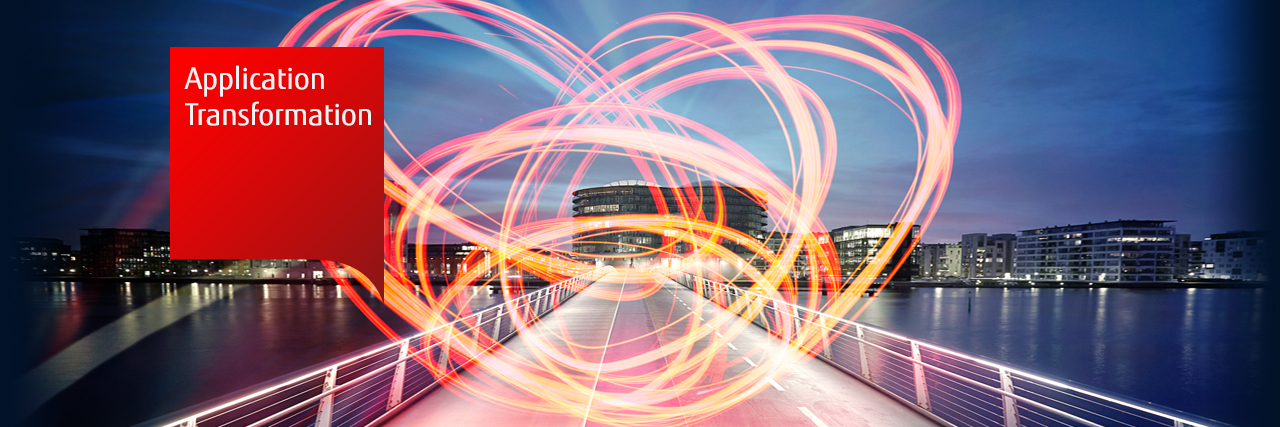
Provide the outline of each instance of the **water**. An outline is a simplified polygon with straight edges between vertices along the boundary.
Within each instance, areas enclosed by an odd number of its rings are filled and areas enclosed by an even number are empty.
[[[857,320],[911,337],[1030,370],[1089,385],[1103,390],[1236,425],[1263,425],[1256,403],[1265,392],[1261,381],[1264,323],[1263,289],[1026,289],[912,288],[883,292]]]
[[[50,389],[51,397],[33,411],[27,423],[40,426],[127,426],[148,421],[159,422],[174,418],[156,419],[214,399],[239,394],[244,388],[274,383],[339,360],[362,349],[390,342],[336,286],[285,284],[222,285],[200,284],[43,282],[30,284],[29,306],[32,319],[23,356],[25,369],[41,369],[39,385]],[[413,330],[375,300],[363,294],[362,298],[400,334]],[[499,299],[482,294],[472,301],[477,307],[497,303]],[[28,398],[41,394],[23,390]]]
[[[68,425],[127,426],[156,419],[251,387],[273,383],[387,340],[335,286],[307,285],[241,285],[47,282],[29,284],[32,320],[24,356],[25,367],[70,376],[74,380],[35,410],[28,423],[43,426]],[[883,292],[858,320],[907,336],[1146,401],[1243,426],[1262,424],[1250,397],[1261,396],[1262,289],[1016,289],[916,288]],[[85,358],[59,365],[59,355],[87,349]],[[500,300],[481,291],[472,304],[485,307]],[[395,320],[389,310],[363,295],[379,315]],[[74,366],[97,363],[93,369],[79,374]],[[392,320],[392,327],[405,334],[411,329]]]

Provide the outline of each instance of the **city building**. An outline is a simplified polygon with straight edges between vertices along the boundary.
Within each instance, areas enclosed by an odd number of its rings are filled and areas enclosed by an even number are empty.
[[[1175,279],[1189,277],[1190,261],[1192,255],[1191,248],[1191,236],[1188,234],[1175,234],[1173,239],[1174,261],[1174,275]]]
[[[1251,281],[1267,281],[1268,273],[1265,241],[1269,234],[1262,231],[1234,231],[1229,233],[1212,234],[1202,242],[1203,256],[1202,278]]]
[[[960,244],[939,243],[935,244],[919,244],[917,259],[918,265],[918,273],[916,277],[927,279],[938,279],[962,277],[962,252]]]
[[[701,183],[679,188],[667,188],[643,181],[629,180],[614,182],[601,187],[585,188],[574,192],[573,218],[581,220],[603,221],[606,228],[588,233],[575,234],[572,249],[581,259],[594,260],[598,265],[639,266],[649,265],[659,262],[666,263],[692,252],[691,246],[677,237],[683,230],[669,230],[663,233],[613,229],[608,228],[608,217],[629,214],[659,214],[698,219],[714,222],[721,216],[724,225],[763,242],[766,238],[765,227],[767,223],[766,201],[758,191],[712,183]],[[728,271],[749,267],[748,261],[756,255],[740,243],[725,239],[720,243],[740,257],[733,260],[716,260],[723,274],[734,276]],[[723,197],[723,214],[717,202],[717,192]]]
[[[209,274],[213,276],[221,276],[235,278],[250,278],[254,277],[252,271],[252,260],[243,259],[241,260],[220,260],[216,271],[211,270]]]
[[[63,243],[61,239],[26,237],[15,239],[15,251],[12,257],[15,272],[20,276],[68,276],[78,274],[80,267],[78,258],[75,252],[71,250],[71,246]]]
[[[885,278],[899,262],[905,262],[889,280],[900,281],[910,281],[916,274],[917,264],[913,244],[919,235],[919,225],[913,225],[909,234],[893,254],[884,254],[882,249],[896,224],[886,225],[864,225],[843,227],[831,230],[830,235],[841,266],[841,272],[844,277],[852,277],[860,273],[864,267],[882,256],[890,256],[880,277]]]
[[[92,277],[140,277],[180,275],[179,270],[190,270],[185,268],[176,269],[169,256],[169,232],[146,229],[93,228],[81,229],[86,233],[80,236],[80,249],[85,275]]]
[[[960,244],[961,252],[961,272],[957,277],[972,278],[1010,278],[1013,271],[1014,265],[1015,249],[1017,245],[1017,235],[1007,233],[991,235],[984,233],[963,234]]]
[[[331,278],[324,267],[322,262],[318,260],[292,259],[256,260],[246,260],[249,264],[249,278],[255,279],[316,280]],[[342,275],[346,277],[345,271],[339,270]]]
[[[809,254],[802,248],[793,263],[790,277],[794,280],[809,279],[810,275]],[[775,232],[768,235],[764,245],[773,253],[780,255],[783,251],[783,245],[792,237],[793,233],[789,233]],[[827,244],[829,240],[829,234],[824,232],[818,232],[814,233],[810,233],[817,244],[822,245]],[[762,258],[754,258],[751,263],[756,269],[762,272],[768,268],[767,262]],[[820,271],[819,274],[825,273]]]
[[[81,237],[81,257],[83,264],[84,276],[93,277],[221,277],[231,279],[296,279],[313,280],[331,278],[320,261],[299,259],[271,260],[170,260],[170,232],[145,229],[89,228]],[[346,272],[340,269],[339,274],[347,278]]]
[[[406,269],[411,274],[423,275],[440,279],[454,279],[460,274],[468,272],[472,268],[480,268],[490,270],[480,277],[485,278],[491,277],[496,273],[497,265],[492,261],[491,252],[488,248],[471,243],[461,243],[457,244],[436,244],[410,245],[405,252],[406,256]],[[423,255],[423,262],[420,270],[418,264],[418,247]],[[477,253],[473,259],[475,267],[466,262],[473,253]]]
[[[1187,263],[1185,278],[1200,278],[1204,277],[1204,260],[1203,241],[1193,241],[1188,242],[1187,253]]]
[[[1173,281],[1175,276],[1174,227],[1165,224],[1173,221],[1153,220],[1118,220],[1099,223],[1048,227],[1022,231],[1018,238],[1014,277],[1018,279],[1061,281],[1117,282],[1154,282]]]

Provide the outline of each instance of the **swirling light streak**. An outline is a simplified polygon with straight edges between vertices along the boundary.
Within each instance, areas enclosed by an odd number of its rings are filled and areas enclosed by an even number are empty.
[[[505,277],[509,267],[552,281],[593,273],[594,266],[574,259],[637,256],[586,254],[554,250],[625,230],[664,235],[656,256],[671,259],[677,241],[691,246],[680,267],[721,280],[731,279],[695,267],[698,260],[728,259],[745,264],[724,242],[734,242],[766,261],[766,270],[741,269],[758,294],[797,303],[797,286],[789,274],[798,256],[831,275],[814,277],[809,286],[833,291],[824,306],[811,291],[807,306],[837,318],[848,314],[884,268],[898,269],[884,256],[864,260],[859,273],[844,282],[832,244],[807,232],[826,229],[817,218],[833,179],[838,145],[834,118],[817,91],[788,73],[798,69],[834,76],[873,91],[901,111],[916,131],[917,167],[911,184],[891,223],[896,223],[879,252],[894,253],[907,241],[913,225],[926,230],[946,189],[961,110],[958,83],[947,61],[931,44],[903,28],[867,18],[826,15],[780,17],[729,24],[694,13],[658,13],[623,24],[585,51],[542,24],[504,8],[474,0],[405,0],[362,3],[317,25],[339,2],[329,3],[306,16],[285,37],[280,46],[364,46],[388,37],[421,37],[461,43],[509,61],[557,89],[554,104],[511,119],[491,129],[440,143],[416,155],[386,123],[387,133],[412,160],[403,166],[384,154],[386,207],[398,204],[405,209],[389,227],[383,292],[375,296],[416,328],[427,331],[470,311],[468,287],[495,282],[483,274],[493,264],[509,308],[508,320],[523,331],[533,320],[511,302],[522,294],[522,279]],[[486,401],[527,411],[577,414],[590,421],[618,425],[658,425],[703,420],[729,408],[765,387],[764,379],[786,374],[786,368],[820,350],[832,321],[823,317],[796,332],[796,341],[779,352],[752,355],[761,362],[742,370],[726,361],[724,346],[748,325],[737,317],[758,315],[767,301],[748,296],[732,303],[726,311],[705,321],[691,314],[675,315],[658,330],[683,328],[683,335],[649,350],[606,362],[594,356],[607,348],[577,341],[565,330],[526,336],[531,358],[496,358],[486,351],[495,341],[483,332],[441,327],[431,340],[449,340],[452,358],[471,359],[496,381],[449,382],[447,386]],[[792,166],[789,183],[783,182],[748,150],[708,126],[662,109],[658,104],[672,94],[717,81],[747,81],[756,89],[778,123]],[[630,159],[646,182],[667,182],[675,197],[671,207],[658,189],[651,188],[660,213],[569,219],[572,189],[559,196],[559,217],[539,220],[537,202],[572,162],[573,155],[583,158],[568,175],[569,189],[579,187],[600,155]],[[438,293],[424,275],[417,284],[401,261],[406,241],[426,242],[442,234],[473,242],[490,250],[486,261],[474,253],[465,260],[466,268]],[[753,190],[747,196],[768,204],[775,231],[794,231],[776,254],[753,237],[725,225],[725,188],[714,187],[714,200],[694,188],[707,180]],[[541,56],[533,59],[469,36],[414,28],[405,18],[434,12],[472,20],[510,42],[523,44]],[[479,174],[511,161],[519,163],[501,213],[485,212],[463,196],[467,184]],[[620,269],[630,286],[622,288],[587,287],[586,295],[620,301],[647,298],[679,270],[647,266]],[[781,64],[777,52],[813,54],[871,71],[893,86],[899,100],[836,72]],[[941,82],[941,92],[920,64],[887,36],[907,39],[925,55]],[[694,29],[688,34],[622,38],[638,30],[672,25]],[[797,32],[855,42],[870,49],[869,54],[831,43],[789,38]],[[624,47],[643,51],[609,68],[600,59],[622,54]],[[391,338],[396,334],[364,305],[359,308]],[[602,392],[595,385],[601,381],[622,387],[626,392]],[[447,372],[437,361],[418,360],[439,376]],[[479,212],[479,220],[453,212],[460,206]],[[418,245],[416,271],[426,271],[425,255]],[[666,369],[636,372],[637,367],[663,362]],[[367,278],[355,271],[355,282],[373,291]],[[709,215],[703,202],[714,202],[714,215]],[[691,65],[705,65],[702,69],[681,73]]]

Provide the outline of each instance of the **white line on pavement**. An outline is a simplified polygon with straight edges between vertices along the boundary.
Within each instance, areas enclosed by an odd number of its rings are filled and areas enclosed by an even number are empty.
[[[805,407],[798,407],[800,411],[804,414],[819,427],[828,427],[827,425],[807,408]]]
[[[597,369],[595,380],[592,387],[592,392],[587,404],[583,420],[583,427],[587,425],[589,418],[589,414],[593,403],[602,369],[605,362],[605,357],[611,337],[613,329],[617,319],[617,315],[624,293],[625,285],[620,285],[618,300],[608,333],[606,337],[604,349],[601,354],[599,365]],[[623,284],[626,277],[625,274]]]

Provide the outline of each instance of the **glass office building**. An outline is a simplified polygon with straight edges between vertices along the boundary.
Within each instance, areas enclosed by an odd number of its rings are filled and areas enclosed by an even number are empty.
[[[581,220],[604,221],[604,229],[596,232],[576,234],[573,249],[582,258],[594,258],[601,263],[638,266],[658,258],[683,256],[692,250],[687,243],[678,241],[679,230],[670,230],[659,233],[608,228],[608,217],[630,214],[662,214],[684,218],[694,218],[715,222],[723,209],[724,225],[762,242],[765,238],[767,221],[766,200],[760,192],[750,189],[710,183],[700,183],[687,187],[673,188],[661,187],[645,181],[629,180],[614,182],[601,187],[585,188],[574,192],[573,218]],[[751,259],[754,253],[733,241],[725,241],[721,243],[745,260]],[[717,203],[717,189],[723,200],[723,206]]]
[[[916,273],[916,254],[912,244],[919,236],[919,225],[913,225],[908,236],[893,253],[887,253],[883,249],[896,224],[886,225],[864,225],[836,228],[829,233],[841,265],[841,272],[843,277],[857,276],[870,263],[884,256],[890,257],[880,275],[888,280],[909,281]],[[900,261],[904,263],[891,278],[887,276]]]

